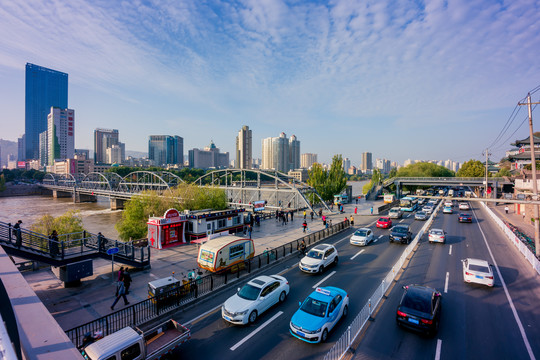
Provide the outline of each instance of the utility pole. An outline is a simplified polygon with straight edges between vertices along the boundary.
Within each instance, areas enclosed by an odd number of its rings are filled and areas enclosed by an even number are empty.
[[[528,105],[529,124],[530,136],[531,168],[532,172],[533,188],[533,200],[538,200],[538,191],[536,171],[536,165],[534,143],[533,129],[532,116],[532,111],[531,104],[540,104],[540,102],[532,103],[530,93],[528,93],[527,99],[526,103],[517,103],[521,106],[524,105]],[[540,255],[540,228],[539,209],[538,205],[533,205],[534,213],[535,244],[536,256],[539,257]]]
[[[482,154],[486,156],[485,167],[486,167],[485,172],[485,185],[484,194],[484,198],[487,198],[488,196],[488,191],[487,193],[488,185],[488,156],[491,155],[486,147],[485,153]]]

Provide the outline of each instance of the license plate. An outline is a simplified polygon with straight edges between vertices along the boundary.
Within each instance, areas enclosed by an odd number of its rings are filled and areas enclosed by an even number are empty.
[[[412,323],[417,325],[419,324],[419,320],[411,318],[408,318],[408,321]]]
[[[296,331],[297,335],[304,337],[305,337],[305,334],[304,333],[300,331]]]
[[[302,270],[308,271],[311,269],[303,267]]]
[[[228,321],[231,321],[232,319],[230,317],[226,316],[223,317]]]
[[[478,275],[474,276],[479,279],[483,279],[485,277]]]

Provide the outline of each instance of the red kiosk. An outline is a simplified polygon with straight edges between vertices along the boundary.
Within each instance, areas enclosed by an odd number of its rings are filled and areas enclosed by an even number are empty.
[[[187,221],[187,216],[179,214],[178,210],[171,208],[166,211],[163,217],[150,217],[147,223],[148,227],[148,242],[150,246],[157,249],[161,249],[182,244],[186,244],[185,235],[185,224]]]

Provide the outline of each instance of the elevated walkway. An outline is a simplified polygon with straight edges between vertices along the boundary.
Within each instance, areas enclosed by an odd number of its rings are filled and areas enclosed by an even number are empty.
[[[0,222],[0,244],[6,253],[10,255],[30,260],[37,261],[58,267],[89,259],[101,258],[111,260],[112,255],[107,254],[107,249],[118,248],[118,253],[114,254],[114,261],[136,268],[142,269],[150,267],[150,247],[138,247],[131,244],[103,238],[99,239],[98,235],[84,231],[77,233],[59,235],[59,241],[52,241],[47,236],[24,229],[17,233],[10,224]]]

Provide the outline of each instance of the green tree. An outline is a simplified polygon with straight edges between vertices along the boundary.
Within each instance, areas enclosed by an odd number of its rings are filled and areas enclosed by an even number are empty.
[[[162,196],[158,193],[153,191],[146,191],[139,195],[133,197],[126,203],[121,219],[115,226],[119,234],[120,238],[124,240],[145,238],[147,231],[147,222],[149,217],[154,216],[162,216],[167,209],[174,208],[182,212],[184,210],[195,210],[208,209],[221,210],[227,208],[227,200],[225,192],[218,188],[208,186],[200,187],[195,185],[181,184],[172,190],[172,196]]]
[[[405,167],[400,168],[397,172],[397,177],[454,177],[456,173],[444,167],[431,163],[420,162],[422,163],[411,164]]]
[[[5,183],[5,181],[6,183],[4,174],[1,174],[0,177],[0,192],[4,191],[6,188]]]
[[[484,177],[485,175],[485,167],[483,163],[477,160],[473,160],[471,159],[463,164],[461,168],[458,170],[457,175],[459,177]]]
[[[80,232],[84,230],[82,218],[80,211],[71,210],[58,217],[54,217],[50,214],[46,214],[40,217],[30,228],[33,231],[45,235],[50,235],[54,229],[59,235]]]
[[[508,177],[512,176],[511,171],[506,168],[501,168],[497,174],[496,173],[496,177]]]
[[[324,170],[321,164],[315,163],[309,173],[309,178],[307,181],[308,184],[316,189],[318,193],[324,201],[332,201],[335,194],[340,194],[346,187],[347,178],[343,168],[342,155],[334,155],[329,171]],[[314,198],[309,200],[314,202]]]

